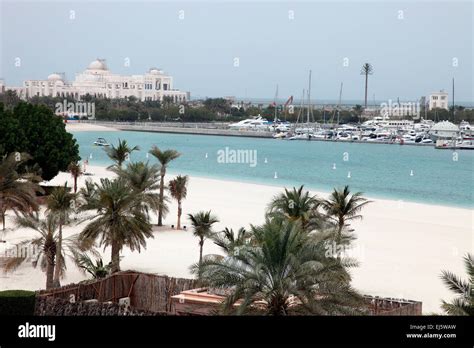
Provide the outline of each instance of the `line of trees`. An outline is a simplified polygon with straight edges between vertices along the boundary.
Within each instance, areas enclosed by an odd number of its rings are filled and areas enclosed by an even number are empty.
[[[90,95],[82,97],[83,102],[95,102],[95,119],[109,121],[128,121],[132,122],[139,121],[178,122],[210,122],[214,121],[227,122],[232,122],[258,115],[271,119],[275,116],[275,109],[274,105],[260,106],[245,106],[233,107],[230,101],[223,98],[209,98],[198,104],[185,103],[181,105],[176,104],[166,98],[162,101],[141,101],[134,97],[119,99],[97,98]],[[359,122],[365,106],[357,105],[351,109],[344,109],[337,112],[323,107],[313,110],[315,122],[338,123],[354,123]],[[452,106],[449,111],[444,109],[431,110],[427,112],[426,119],[436,120],[447,120],[457,123],[463,120],[474,123],[474,110],[465,108],[461,106],[455,106],[453,113]],[[63,104],[65,99],[69,103],[75,101],[70,97],[52,97],[46,96],[42,97],[34,96],[28,102],[34,105],[44,105],[54,112],[58,103]],[[296,122],[300,109],[300,105],[294,105],[291,113],[280,105],[278,113],[280,119],[292,122]],[[0,102],[4,103],[7,108],[13,108],[21,102],[15,92],[7,91],[0,95]],[[372,69],[366,74],[367,82]],[[421,116],[425,117],[424,109]]]
[[[341,190],[335,189],[327,201],[311,195],[302,187],[285,190],[271,201],[267,210],[265,223],[260,226],[251,226],[249,230],[241,228],[236,232],[227,228],[220,232],[212,232],[212,225],[219,221],[210,211],[189,215],[195,234],[199,237],[200,253],[199,262],[190,267],[202,284],[214,288],[232,289],[221,308],[223,313],[232,314],[247,314],[252,312],[271,315],[309,314],[330,315],[353,315],[366,313],[363,298],[351,286],[350,268],[357,266],[356,260],[346,257],[342,248],[349,247],[355,237],[349,224],[351,220],[362,218],[359,211],[370,202],[363,198],[360,193],[351,194],[347,186]],[[223,250],[224,255],[202,255],[202,246],[206,238],[210,239]],[[334,243],[341,247],[339,251],[329,249]]]

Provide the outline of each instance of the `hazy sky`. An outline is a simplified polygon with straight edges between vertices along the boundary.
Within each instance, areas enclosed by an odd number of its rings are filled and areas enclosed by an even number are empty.
[[[374,75],[369,78],[369,96],[381,100],[392,98],[415,99],[441,89],[451,90],[451,79],[456,79],[456,100],[473,101],[473,2],[450,1],[446,2],[413,1],[405,2],[344,1],[269,2],[265,1],[227,2],[206,1],[180,2],[146,1],[95,1],[75,2],[57,1],[17,2],[3,0],[1,7],[1,74],[7,85],[20,85],[24,79],[43,79],[53,72],[64,72],[70,81],[75,73],[83,71],[94,58],[105,58],[110,69],[120,74],[141,74],[154,65],[174,76],[175,88],[191,92],[192,97],[229,96],[273,98],[278,83],[280,99],[292,95],[299,97],[307,83],[309,69],[313,72],[313,99],[338,99],[340,82],[344,83],[343,98],[347,100],[362,100],[364,93],[364,78],[360,74],[360,66],[369,61],[374,67]],[[21,58],[21,66],[15,67],[16,58]],[[131,61],[129,68],[124,65],[127,58]],[[236,57],[240,65],[235,68]]]

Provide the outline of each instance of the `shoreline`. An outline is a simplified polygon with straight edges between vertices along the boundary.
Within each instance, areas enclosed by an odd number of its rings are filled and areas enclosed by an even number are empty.
[[[462,256],[474,247],[474,231],[472,225],[474,210],[443,206],[432,206],[424,204],[381,199],[375,198],[362,212],[363,220],[351,223],[357,238],[352,249],[352,256],[359,260],[359,267],[351,270],[354,287],[364,294],[378,296],[410,299],[423,302],[423,313],[439,312],[441,299],[449,300],[453,297],[438,278],[442,270],[449,270],[457,274],[464,275]],[[265,210],[272,197],[282,191],[284,187],[205,178],[191,175],[187,199],[183,201],[183,225],[190,226],[186,214],[209,209],[222,221],[216,225],[216,232],[226,227],[235,229],[263,223]],[[154,227],[154,239],[147,240],[147,248],[140,253],[124,248],[122,268],[177,277],[190,277],[189,268],[198,259],[198,240],[194,237],[190,228],[184,231],[171,230],[170,225],[176,223],[176,204],[173,200],[169,206],[170,212],[164,220],[166,227],[160,228]],[[0,273],[0,290],[18,288],[34,290],[44,287],[45,273],[26,264],[13,274]],[[7,227],[14,230],[4,236],[11,244],[34,236],[34,232],[23,229],[14,229],[9,213]],[[86,179],[90,178],[95,181],[113,175],[103,166],[88,166],[87,170],[93,176],[81,176],[78,181],[79,188],[83,186]],[[80,281],[89,278],[68,261],[67,277],[62,284]],[[71,187],[72,179],[68,173],[61,173],[48,184],[55,185],[67,183]],[[204,246],[204,254],[220,253],[219,248],[207,240]],[[65,236],[80,232],[85,223],[65,227]],[[110,249],[97,248],[106,263],[110,257]],[[310,192],[324,198],[328,192],[310,190]],[[152,214],[151,223],[156,224],[156,214]],[[167,180],[172,179],[175,173],[168,172]]]
[[[109,132],[120,131],[120,130],[109,126],[99,125],[100,124],[85,123],[74,121],[70,121],[66,123],[65,122],[65,127],[66,131],[70,133],[73,132],[78,132],[99,131],[105,131]]]

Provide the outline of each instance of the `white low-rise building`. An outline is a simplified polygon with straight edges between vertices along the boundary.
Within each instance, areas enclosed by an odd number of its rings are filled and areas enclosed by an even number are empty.
[[[429,101],[429,110],[432,110],[436,108],[440,108],[444,109],[449,110],[448,105],[448,93],[443,91],[439,91],[441,92],[437,92],[430,94]]]
[[[146,73],[142,75],[121,75],[112,73],[107,67],[105,60],[97,59],[89,64],[87,68],[84,72],[76,74],[75,80],[71,82],[67,82],[62,74],[54,73],[48,76],[46,80],[28,80],[24,82],[22,87],[5,87],[5,90],[11,90],[16,91],[21,98],[26,99],[36,96],[67,97],[71,97],[78,100],[87,94],[98,97],[115,98],[135,97],[142,101],[149,100],[158,101],[162,101],[164,97],[169,97],[175,102],[183,102],[189,100],[189,93],[177,90],[173,88],[173,80],[172,76],[164,74],[162,70],[156,68],[152,68]]]

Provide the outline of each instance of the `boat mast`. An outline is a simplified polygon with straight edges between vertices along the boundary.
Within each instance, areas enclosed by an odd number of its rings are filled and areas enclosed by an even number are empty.
[[[300,104],[300,109],[299,107],[297,119],[293,127],[293,132],[297,131],[296,130],[296,127],[300,120],[300,116],[301,118],[303,115],[304,102],[305,96],[305,91],[303,88],[302,96]]]
[[[277,83],[275,97],[274,102],[274,106],[275,110],[274,115],[274,123],[278,122],[277,121],[277,107],[278,91],[278,85]]]
[[[340,109],[341,105],[342,97],[343,86],[343,82],[342,81],[340,87],[339,100],[337,110],[337,124],[339,124]]]
[[[310,116],[311,98],[311,76],[312,72],[310,69],[309,74],[309,81],[308,96],[308,100],[307,117],[307,122],[309,126],[310,120]]]
[[[454,95],[455,97],[454,81],[454,77],[452,80],[452,110],[453,122],[454,122],[455,106],[455,102]]]

